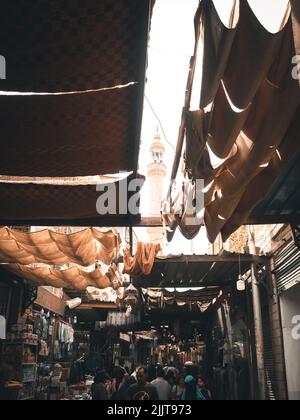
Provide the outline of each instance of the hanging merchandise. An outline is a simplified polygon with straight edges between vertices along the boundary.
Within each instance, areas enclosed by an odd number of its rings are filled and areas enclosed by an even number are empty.
[[[109,279],[111,283],[112,289],[114,289],[116,291],[121,287],[122,287],[123,282],[123,278],[119,270],[118,266],[114,263],[112,263],[106,275]]]
[[[107,320],[105,326],[111,327],[109,326],[122,327],[131,326],[139,322],[140,322],[140,316],[138,313],[137,315],[132,313],[120,312],[109,312],[107,318]]]
[[[74,340],[74,331],[73,327],[69,324],[62,321],[60,321],[58,325],[57,334],[57,340],[55,344],[55,350],[57,357],[58,355],[57,360],[59,360],[63,358],[68,358],[69,354],[71,353],[72,347]]]
[[[237,290],[241,292],[246,290],[246,284],[242,275],[241,264],[241,254],[239,254],[239,280],[237,282]]]
[[[48,345],[47,347],[47,342],[43,340],[40,341],[40,345],[39,356],[42,357],[47,357],[49,356]]]
[[[134,276],[148,275],[151,273],[156,257],[161,250],[161,246],[158,244],[137,242],[137,250],[134,258],[131,254],[130,250],[128,248],[124,253],[124,262],[125,264],[124,269],[124,273]]]
[[[92,287],[88,287],[87,290],[90,300],[108,303],[116,303],[123,299],[124,295],[124,288],[122,287],[116,290],[110,287],[109,288],[101,289],[96,288]]]
[[[129,307],[130,309],[130,313],[135,314],[139,312],[141,304],[140,295],[138,290],[131,284],[130,285],[125,291],[124,296],[124,302],[125,306],[129,312]]]
[[[69,309],[74,309],[79,306],[81,305],[82,301],[82,299],[80,298],[76,298],[71,300],[66,301],[66,305],[67,305]]]

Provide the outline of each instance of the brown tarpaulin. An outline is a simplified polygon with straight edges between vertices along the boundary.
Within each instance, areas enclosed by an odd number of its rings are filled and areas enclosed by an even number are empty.
[[[205,139],[207,138],[207,126],[208,122],[205,118],[205,114],[203,110],[199,110],[192,112],[187,112],[187,128],[186,151],[186,168],[190,175],[191,175],[196,179],[205,179],[208,183],[213,177],[213,171]]]
[[[137,248],[136,253],[134,257],[133,257],[128,249],[124,255],[124,261],[125,265],[124,269],[124,273],[137,277],[144,275],[149,275],[151,272],[157,255],[161,249],[161,246],[158,244],[137,242]]]
[[[218,91],[214,102],[210,128],[209,127],[208,143],[213,153],[220,158],[224,159],[228,157],[240,132],[244,125],[250,110],[250,106],[240,112],[234,111],[232,108],[226,95],[224,87],[221,85]],[[218,129],[222,125],[222,130]]]
[[[104,183],[101,184],[101,190],[97,191],[96,185],[78,185],[74,186],[66,185],[42,185],[27,183],[0,183],[0,196],[1,200],[0,213],[0,220],[2,225],[14,226],[17,221],[24,225],[47,226],[55,226],[59,224],[63,225],[75,223],[80,226],[122,226],[127,225],[129,213],[125,214],[121,214],[119,199],[121,182],[112,183],[108,183],[116,192],[116,214],[99,215],[96,205],[101,196],[106,192],[103,191]],[[128,192],[128,200],[136,193]],[[138,219],[139,215],[130,217]],[[128,183],[133,178],[128,177]]]
[[[224,26],[212,1],[202,0],[199,9],[197,16],[202,14],[202,20],[196,23],[203,25],[202,32],[204,45],[203,68],[203,76],[200,106],[203,109],[213,101],[217,92],[227,66],[230,53],[237,29],[236,25],[239,18],[239,6],[240,0],[234,0],[231,18],[228,27]]]
[[[128,140],[134,138],[135,122],[135,100],[139,87],[135,85],[126,88],[103,92],[80,95],[62,96],[38,96],[26,97],[22,96],[0,97],[1,152],[0,157],[0,174],[13,176],[70,177],[117,173],[121,171],[133,171],[132,152],[132,142]]]
[[[298,107],[300,103],[300,97],[297,83],[289,76],[287,79],[287,84],[281,89],[272,86],[266,81],[257,97],[257,105],[255,101],[252,108],[253,114],[250,113],[249,118],[237,140],[237,153],[224,162],[223,167],[224,168],[215,181],[215,190],[219,193],[215,198],[215,200],[207,206],[205,218],[209,239],[213,242],[227,221],[233,214],[244,192],[250,195],[254,192],[248,187],[251,180],[264,170],[276,153],[277,149],[285,137],[294,118]],[[298,151],[300,148],[300,143],[296,145]],[[290,139],[290,141],[295,141],[295,139]]]
[[[270,33],[258,19],[247,1],[240,1],[239,21],[235,28],[230,30],[222,22],[211,0],[202,0],[197,15],[204,35],[204,55],[201,100],[203,106],[213,101],[211,109],[195,111],[191,114],[196,122],[185,124],[186,134],[186,169],[192,179],[204,178],[207,189],[205,196],[205,219],[209,240],[213,243],[222,229],[225,238],[243,223],[253,208],[263,197],[257,190],[258,183],[261,179],[264,196],[268,193],[273,184],[270,180],[274,175],[274,182],[291,158],[300,150],[300,127],[296,125],[300,103],[300,91],[298,83],[292,76],[292,59],[300,42],[298,27],[294,25],[299,21],[298,4],[293,3],[292,18],[289,5],[282,19],[282,25],[277,33]],[[206,169],[209,164],[206,143],[223,162],[207,174]],[[220,45],[227,46],[229,33],[233,38],[230,51],[220,49]],[[294,150],[285,154],[284,150]],[[283,158],[279,157],[282,149]]]
[[[300,4],[298,0],[290,0],[292,5],[292,20],[293,26],[294,38],[296,54],[300,56]],[[299,81],[300,84],[300,71],[298,71]]]
[[[37,286],[52,286],[52,287],[84,291],[89,286],[103,289],[107,287],[111,287],[111,282],[108,277],[101,272],[99,268],[91,272],[86,272],[76,267],[64,270],[60,270],[46,267],[32,268],[34,267],[27,267],[16,264],[11,264],[5,267],[18,276],[27,280]]]
[[[120,240],[118,235],[112,231],[101,231],[95,228],[87,229],[71,234],[66,234],[58,233],[49,229],[31,233],[24,233],[16,230],[5,228],[0,228],[0,263],[13,263],[25,265],[40,263],[55,265],[62,265],[72,263],[84,266],[89,266],[95,264],[97,260],[107,265],[111,264],[113,260],[119,256]]]
[[[90,176],[124,171],[136,171],[140,135],[141,113],[144,89],[149,24],[154,0],[76,0],[68,1],[54,0],[48,1],[2,0],[0,22],[0,52],[6,58],[8,78],[1,80],[1,92],[15,92],[16,96],[1,95],[0,102],[1,149],[0,160],[0,175],[15,176],[67,177]],[[137,83],[126,88],[91,93],[87,91],[126,85],[130,83]],[[69,96],[51,96],[68,92]],[[29,94],[20,96],[19,92]],[[38,93],[42,96],[31,96]]]
[[[299,109],[285,139],[278,148],[278,150],[274,155],[268,167],[252,180],[248,187],[252,194],[246,192],[241,199],[236,209],[234,214],[226,223],[222,231],[223,240],[226,241],[235,230],[238,229],[241,224],[245,223],[248,217],[257,204],[262,201],[270,190],[285,167],[286,163],[292,160],[298,151],[299,150],[300,132],[300,109]]]
[[[276,34],[272,34],[266,30],[255,15],[247,1],[242,1],[240,9],[240,20],[237,28],[237,32],[233,43],[227,67],[223,78],[226,89],[234,105],[240,109],[245,109],[249,105],[256,93],[261,83],[267,75],[270,67],[276,57],[281,40],[284,35],[285,27]]]

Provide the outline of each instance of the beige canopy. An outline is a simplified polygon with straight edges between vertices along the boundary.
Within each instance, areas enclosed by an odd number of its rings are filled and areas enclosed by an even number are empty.
[[[6,267],[18,276],[27,280],[37,286],[50,286],[60,288],[85,291],[87,287],[91,286],[103,289],[111,286],[111,282],[109,278],[101,272],[101,270],[97,268],[91,272],[84,271],[77,267],[73,267],[65,270],[61,270],[47,267],[28,267],[17,264],[11,264]]]
[[[287,166],[298,155],[300,148],[299,138],[300,132],[300,90],[298,80],[292,73],[295,54],[299,53],[300,37],[300,21],[299,2],[291,1],[282,13],[282,23],[276,32],[272,33],[266,29],[254,12],[249,2],[236,0],[232,2],[233,6],[229,26],[223,24],[212,0],[200,1],[196,19],[196,30],[195,59],[189,75],[189,82],[196,63],[202,63],[202,88],[200,94],[200,108],[195,111],[189,111],[190,103],[186,100],[176,155],[172,175],[175,180],[183,150],[183,138],[186,134],[185,170],[191,179],[205,179],[205,203],[204,220],[210,242],[214,242],[221,232],[224,242],[241,225],[246,222],[253,209],[264,199]],[[178,225],[185,236],[189,238],[191,227],[184,224],[183,218],[173,224],[166,218],[169,230],[174,231]],[[199,39],[203,39],[204,53],[197,58]],[[175,208],[175,199],[172,200],[171,215]],[[192,91],[192,83],[188,83],[187,92]],[[193,231],[198,232],[193,225]]]
[[[111,264],[112,260],[118,256],[120,243],[119,236],[111,230],[105,231],[94,228],[89,228],[75,233],[67,234],[58,233],[49,229],[31,233],[26,233],[7,228],[0,228],[0,263],[14,263],[23,265],[27,265],[39,263],[54,265],[61,265],[73,263],[83,266],[89,266],[94,264],[98,261],[107,265]]]

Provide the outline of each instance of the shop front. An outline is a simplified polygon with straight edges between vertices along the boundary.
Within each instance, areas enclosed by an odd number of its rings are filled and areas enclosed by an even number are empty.
[[[249,400],[252,398],[251,387],[253,379],[252,374],[252,364],[250,332],[251,328],[247,311],[247,297],[246,293],[238,293],[232,289],[216,307],[212,308],[209,314],[208,329],[206,333],[206,338],[208,358],[207,362],[208,375],[213,386],[214,400]]]
[[[19,304],[24,310],[19,310],[18,317],[13,318],[15,323],[5,323],[5,331],[1,331],[1,372],[6,372],[2,385],[6,384],[4,389],[2,386],[3,399],[18,400],[55,400],[64,398],[69,396],[72,389],[70,388],[71,378],[77,368],[78,350],[84,337],[75,334],[73,317],[66,316],[66,305],[63,291],[58,289],[39,288],[35,299],[27,309],[24,308],[24,300]],[[86,379],[83,375],[77,380]]]
[[[293,241],[289,241],[286,245],[277,252],[274,257],[275,265],[275,272],[280,304],[282,331],[287,387],[289,400],[300,400],[300,365],[296,362],[299,358],[300,346],[299,321],[300,323],[300,251]]]

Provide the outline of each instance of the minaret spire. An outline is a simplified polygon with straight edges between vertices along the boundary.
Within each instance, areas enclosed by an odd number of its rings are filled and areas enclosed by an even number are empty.
[[[164,178],[166,177],[167,171],[166,167],[164,163],[165,147],[162,141],[159,129],[157,125],[155,134],[150,146],[150,162],[147,168],[147,179],[149,198],[149,216],[156,217],[160,215],[162,207],[162,203],[164,196]],[[151,241],[156,242],[163,242],[163,229],[160,233],[158,229],[153,229],[149,228],[148,233]]]

